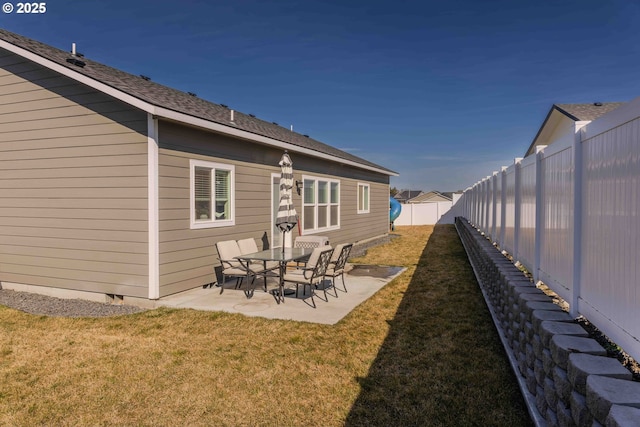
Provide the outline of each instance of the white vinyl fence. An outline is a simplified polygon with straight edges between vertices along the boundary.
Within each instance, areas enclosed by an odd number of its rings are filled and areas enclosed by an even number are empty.
[[[452,206],[452,202],[432,202],[428,203],[401,204],[401,212],[398,218],[394,222],[395,225],[403,226],[406,225],[433,225],[437,223],[444,214],[450,210]]]
[[[591,123],[577,122],[574,142],[558,141],[523,159],[517,159],[512,165],[492,174],[465,191],[456,208],[467,219],[529,270],[537,281],[542,281],[569,303],[572,316],[583,315],[633,357],[640,361],[640,98]]]
[[[401,212],[398,218],[394,221],[394,225],[398,225],[402,226],[409,225],[424,225],[447,224],[453,224],[456,216],[461,214],[453,207],[461,196],[458,194],[453,194],[453,202],[449,201],[401,204]]]

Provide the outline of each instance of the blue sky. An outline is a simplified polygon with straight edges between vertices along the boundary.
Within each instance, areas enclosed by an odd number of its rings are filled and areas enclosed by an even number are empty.
[[[134,74],[148,75],[155,81],[285,126],[399,172],[390,184],[400,189],[453,191],[467,187],[524,154],[553,103],[579,103],[628,101],[640,95],[640,30],[640,4],[630,0],[407,0],[386,1],[370,0],[235,0],[229,1],[47,0],[45,14],[0,13],[0,27],[69,51],[72,43],[87,57]]]

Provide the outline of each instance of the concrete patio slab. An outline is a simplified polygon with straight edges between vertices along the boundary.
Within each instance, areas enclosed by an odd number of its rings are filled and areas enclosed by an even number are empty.
[[[162,298],[155,303],[156,307],[188,308],[207,311],[220,311],[267,318],[326,324],[335,324],[360,304],[365,301],[392,280],[404,272],[407,268],[397,267],[369,266],[355,265],[345,276],[347,291],[341,290],[342,282],[338,279],[337,294],[334,288],[327,288],[327,301],[324,301],[324,293],[322,288],[317,290],[314,299],[317,308],[313,307],[308,291],[303,296],[301,286],[299,298],[294,294],[285,296],[284,301],[279,304],[272,292],[277,289],[277,280],[270,278],[267,283],[267,292],[264,291],[262,279],[257,279],[254,292],[247,297],[245,284],[239,289],[234,289],[235,281],[228,281],[224,286],[222,295],[220,287],[194,289]]]

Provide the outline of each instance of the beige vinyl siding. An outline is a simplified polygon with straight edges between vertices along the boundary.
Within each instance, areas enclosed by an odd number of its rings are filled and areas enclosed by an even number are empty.
[[[213,267],[217,262],[215,243],[221,240],[257,237],[270,232],[271,222],[271,198],[270,175],[277,169],[253,164],[234,162],[221,158],[212,158],[169,150],[160,149],[160,223],[160,273],[161,295],[169,294],[180,290],[215,282]],[[191,158],[235,165],[235,226],[195,229],[190,229],[189,162]]]
[[[253,237],[257,239],[258,247],[262,248],[261,237],[266,233],[270,241],[271,219],[271,174],[279,171],[277,152],[267,155],[273,162],[267,165],[229,159],[239,156],[230,153],[244,147],[249,143],[160,122],[159,178],[160,280],[160,295],[164,296],[183,290],[215,282],[214,266],[219,264],[215,247],[216,241]],[[235,226],[195,229],[190,229],[189,159],[202,160],[235,166]],[[264,150],[263,146],[251,146],[252,156],[262,156],[254,150]],[[210,140],[210,156],[203,155]],[[226,151],[226,157],[220,157],[219,150]]]
[[[0,49],[0,281],[77,290],[142,297],[148,297],[147,154],[147,118],[145,113],[137,111],[119,101],[19,57]]]
[[[332,244],[351,242],[356,242],[380,236],[389,232],[389,188],[388,184],[375,183],[370,183],[370,209],[369,213],[357,214],[357,185],[363,181],[353,180],[343,180],[341,196],[341,229],[336,232],[327,233]]]
[[[161,121],[159,125],[159,165],[160,295],[165,295],[215,282],[214,267],[219,265],[214,243],[230,239],[255,238],[260,249],[264,238],[271,244],[271,175],[280,171],[278,164],[283,151],[261,145],[167,122]],[[326,233],[333,244],[344,242],[354,242],[383,235],[388,232],[389,200],[388,176],[381,175],[290,152],[294,165],[294,178],[301,181],[302,174],[339,179],[341,189],[341,226],[339,230]],[[190,230],[189,213],[189,159],[203,160],[235,166],[235,226],[198,229]],[[357,215],[357,182],[368,182],[371,187],[371,214]],[[294,194],[294,202],[299,213],[303,210],[300,195]],[[294,237],[298,234],[294,227]]]

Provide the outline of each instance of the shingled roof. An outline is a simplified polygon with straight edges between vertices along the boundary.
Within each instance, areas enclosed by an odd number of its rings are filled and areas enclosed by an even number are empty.
[[[231,121],[231,111],[228,107],[199,98],[195,95],[162,85],[142,76],[138,76],[116,69],[84,57],[72,57],[71,53],[5,30],[0,29],[0,40],[50,61],[71,71],[71,75],[78,73],[146,103],[210,122],[219,124],[278,141],[335,158],[345,160],[349,163],[390,175],[397,175],[397,173],[381,166],[286,128],[237,111],[232,112],[235,120]],[[74,59],[81,62],[73,63]]]
[[[598,102],[587,104],[553,104],[539,130],[525,153],[525,157],[534,153],[537,146],[542,145],[546,145],[545,141],[558,123],[564,117],[574,121],[592,121],[607,113],[616,109],[626,103],[622,102],[608,102],[606,103]]]
[[[624,102],[610,102],[606,103],[596,102],[597,103],[585,104],[555,104],[554,107],[555,107],[569,117],[576,121],[592,121],[601,116],[615,109],[624,104]]]

